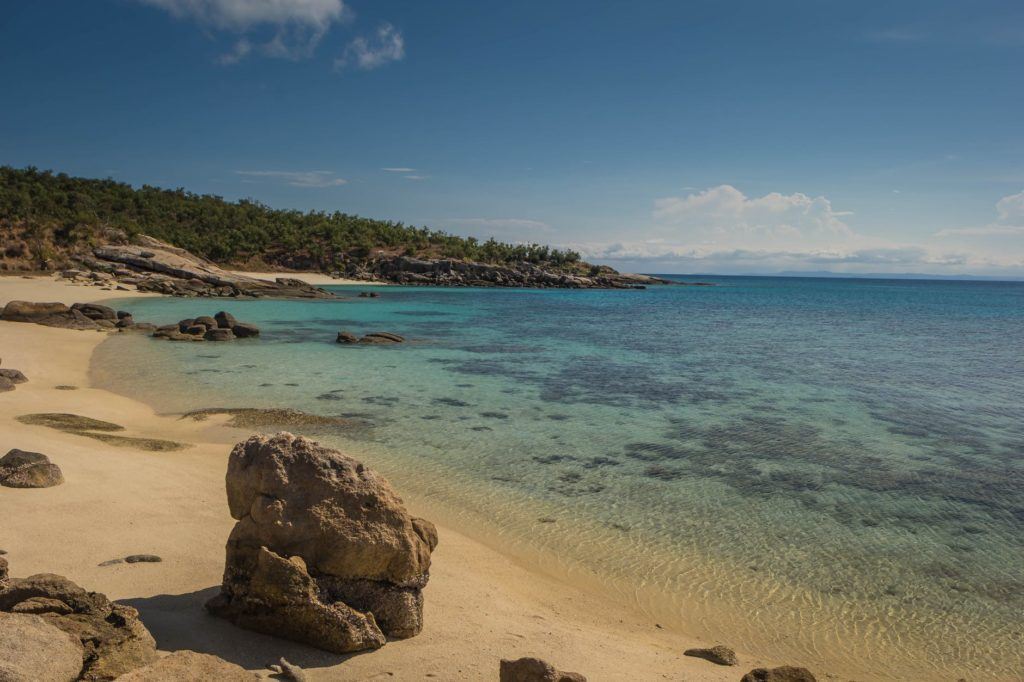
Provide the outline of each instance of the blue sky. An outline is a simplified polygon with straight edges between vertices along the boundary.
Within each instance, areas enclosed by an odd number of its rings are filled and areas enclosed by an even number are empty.
[[[254,197],[276,207],[340,210],[482,236],[567,245],[621,269],[663,272],[761,273],[788,270],[1024,275],[1024,2],[1011,1],[789,2],[439,2],[372,0],[0,0],[0,162],[217,194],[227,198]]]

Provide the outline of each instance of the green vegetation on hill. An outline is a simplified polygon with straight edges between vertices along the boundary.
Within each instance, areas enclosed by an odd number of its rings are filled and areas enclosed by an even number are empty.
[[[148,234],[221,264],[278,266],[287,268],[331,270],[352,259],[362,260],[377,254],[459,258],[494,264],[529,262],[556,268],[580,268],[580,254],[535,244],[519,245],[454,236],[445,232],[335,212],[276,210],[252,200],[227,201],[217,196],[145,186],[138,188],[111,180],[79,178],[34,168],[19,169],[0,166],[0,227],[6,258],[35,262],[39,267],[59,261],[65,253],[106,241],[121,231],[126,235]]]

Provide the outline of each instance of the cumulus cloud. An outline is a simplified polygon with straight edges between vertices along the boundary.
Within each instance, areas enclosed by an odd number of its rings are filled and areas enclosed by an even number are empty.
[[[1024,190],[1019,193],[1006,196],[1000,199],[995,205],[996,215],[995,221],[986,225],[973,227],[945,229],[936,233],[936,237],[946,237],[969,236],[979,237],[990,236],[1009,236],[1024,235]]]
[[[385,23],[380,26],[375,33],[368,37],[360,36],[352,40],[346,47],[342,55],[335,60],[335,69],[340,70],[348,68],[356,68],[362,70],[372,70],[383,66],[389,63],[402,60],[405,55],[404,37],[392,24]]]
[[[343,0],[135,0],[143,4],[161,8],[177,18],[194,21],[207,31],[221,31],[244,35],[235,44],[231,51],[221,56],[220,62],[226,64],[236,63],[255,50],[267,56],[291,59],[302,59],[310,56],[333,24],[349,19],[351,14]],[[246,37],[249,32],[270,31],[269,37],[256,41]]]
[[[261,179],[281,181],[290,186],[309,188],[322,188],[339,186],[347,184],[347,180],[336,176],[332,171],[286,171],[256,170],[254,171],[234,171],[238,175],[252,179]]]

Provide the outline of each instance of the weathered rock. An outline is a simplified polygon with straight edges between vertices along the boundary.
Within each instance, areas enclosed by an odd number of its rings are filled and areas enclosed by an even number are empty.
[[[235,338],[232,330],[220,328],[209,329],[202,337],[208,341],[229,341]]]
[[[291,663],[282,657],[279,661],[280,673],[285,679],[289,679],[293,682],[307,682],[307,678],[303,670],[298,666]]]
[[[95,321],[87,317],[79,310],[73,309],[61,303],[38,303],[22,301],[11,301],[6,304],[0,317],[6,321],[32,323],[54,327],[74,329],[98,329]]]
[[[156,555],[148,554],[136,554],[134,555],[130,555],[124,558],[125,562],[130,564],[135,563],[155,563],[162,562],[162,558]]]
[[[79,680],[112,680],[125,673],[154,661],[156,657],[155,642],[132,607],[110,602],[103,594],[87,591],[62,576],[50,574],[39,574],[21,579],[11,579],[8,587],[0,592],[0,611],[9,613],[21,608],[29,608],[52,625],[75,638],[84,649]]]
[[[233,315],[225,311],[220,311],[214,315],[217,326],[224,328],[233,328],[238,322]]]
[[[180,332],[186,333],[189,328],[195,325],[195,318],[187,318],[181,320],[177,323],[177,327]]]
[[[200,336],[205,335],[208,329],[206,325],[195,323],[186,328],[183,333],[191,335],[196,335]]]
[[[350,332],[344,331],[338,331],[336,342],[339,343],[349,344],[353,344],[358,342],[358,337]]]
[[[12,488],[39,488],[52,487],[63,483],[64,479],[60,468],[49,460],[47,456],[40,453],[12,449],[4,457],[0,458],[0,485]]]
[[[515,660],[504,659],[500,660],[499,682],[586,682],[586,677],[579,673],[559,671],[550,664],[539,658],[525,657]]]
[[[119,328],[127,328],[135,326],[135,324],[133,316],[129,314],[121,317],[119,312],[119,317],[117,321],[115,326]]]
[[[770,669],[760,668],[752,670],[741,678],[741,682],[816,682],[815,676],[806,668],[790,666],[782,666]]]
[[[230,272],[189,252],[148,236],[136,236],[134,244],[109,244],[93,248],[93,259],[82,259],[91,267],[108,270],[114,264],[124,266],[139,275],[136,285],[139,290],[186,296],[267,296],[297,298],[334,298],[331,293],[298,280],[284,279],[272,282]]]
[[[738,659],[734,651],[730,648],[723,645],[718,645],[708,648],[695,648],[684,651],[684,656],[698,657],[720,665],[729,666],[738,665]]]
[[[0,393],[15,390],[15,383],[5,377],[0,376]]]
[[[239,666],[212,655],[186,650],[178,650],[146,666],[130,672],[118,678],[118,682],[254,682],[262,678]]]
[[[436,543],[436,531],[429,522],[411,517],[387,481],[357,461],[305,438],[281,432],[273,437],[255,436],[235,447],[230,457],[227,478],[229,510],[238,521],[228,541],[226,566],[221,594],[208,603],[207,609],[243,627],[286,637],[338,653],[383,646],[386,636],[410,637],[422,630],[422,589],[427,583],[431,552]]]
[[[5,369],[0,369],[0,377],[8,379],[11,383],[16,384],[26,383],[28,379],[21,371],[13,369]]]
[[[78,640],[37,615],[5,613],[0,612],[0,682],[70,682],[78,679],[83,666],[83,647]]]
[[[208,329],[215,328],[219,326],[217,320],[210,316],[200,316],[194,319],[194,324],[199,324],[204,326]]]
[[[71,310],[78,310],[89,319],[96,320],[105,320],[116,321],[118,318],[115,310],[107,306],[93,303],[76,303],[71,306]]]
[[[366,335],[359,339],[359,343],[369,344],[370,343],[402,343],[406,339],[399,335],[387,332],[374,332]]]
[[[237,322],[230,328],[236,338],[250,338],[259,336],[260,332],[259,328],[255,325],[241,322]]]
[[[7,560],[0,556],[0,590],[7,589],[9,578],[9,569]],[[7,553],[4,551],[0,550],[0,553]]]
[[[377,292],[368,292],[364,291],[359,293],[357,297],[364,298],[375,298],[381,295]]]
[[[127,311],[119,310],[116,314],[117,319],[131,318],[133,314]]]

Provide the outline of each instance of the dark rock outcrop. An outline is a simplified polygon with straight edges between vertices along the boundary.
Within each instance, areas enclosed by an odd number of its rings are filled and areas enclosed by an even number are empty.
[[[704,659],[719,665],[732,666],[738,665],[738,659],[734,651],[730,648],[723,645],[717,645],[709,648],[695,648],[684,651],[685,656],[695,657]]]
[[[83,653],[80,659],[80,670],[77,679],[90,681],[97,680],[112,680],[130,671],[153,662],[157,658],[154,639],[138,618],[138,612],[132,607],[110,602],[103,594],[87,591],[62,576],[50,574],[38,574],[22,579],[14,578],[0,593],[0,612],[34,614],[79,642]]]
[[[74,303],[71,307],[72,310],[78,310],[86,317],[93,320],[105,320],[116,321],[118,318],[115,310],[107,306],[93,303]]]
[[[64,479],[60,468],[49,460],[47,456],[40,453],[12,449],[4,457],[0,458],[0,485],[12,488],[39,488],[52,487],[63,483]]]
[[[383,646],[387,637],[412,637],[422,629],[422,590],[428,579],[431,552],[436,544],[436,531],[429,522],[411,517],[395,492],[381,476],[355,460],[308,439],[282,432],[272,437],[255,436],[235,447],[230,456],[227,478],[229,510],[238,521],[228,540],[226,565],[221,594],[206,604],[212,614],[227,618],[239,626],[300,641],[338,654]]]
[[[238,338],[253,338],[259,336],[261,330],[255,325],[239,321],[225,311],[220,311],[214,317],[204,316],[183,319],[174,325],[165,325],[155,328],[152,337],[178,341],[226,341]],[[140,324],[134,327],[139,328]]]
[[[259,328],[255,325],[241,322],[236,322],[230,329],[236,338],[249,338],[259,336],[260,332]]]
[[[499,682],[586,682],[586,677],[580,673],[560,671],[544,660],[530,657],[526,657],[514,660],[501,659],[499,673]]]
[[[233,328],[238,321],[233,315],[225,311],[220,311],[214,315],[217,326],[224,328]]]
[[[338,331],[336,342],[344,344],[353,344],[358,342],[358,338],[356,335],[346,331]]]
[[[203,338],[208,341],[228,341],[235,338],[233,331],[229,329],[217,328],[210,329],[203,334]]]
[[[754,669],[741,678],[741,682],[816,682],[815,676],[806,668],[790,666],[782,666],[770,669],[762,668]]]

